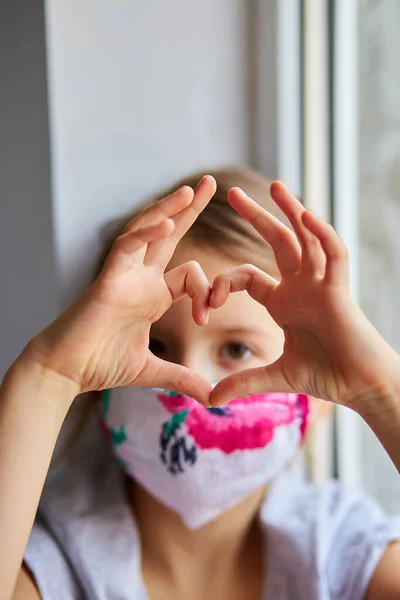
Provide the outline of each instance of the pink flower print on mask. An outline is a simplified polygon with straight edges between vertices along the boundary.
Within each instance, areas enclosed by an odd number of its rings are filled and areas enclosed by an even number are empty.
[[[308,399],[305,395],[278,393],[257,394],[246,398],[234,399],[222,407],[207,409],[191,398],[174,393],[166,391],[157,395],[159,400],[176,421],[177,414],[182,415],[180,422],[185,424],[187,433],[193,438],[197,446],[202,450],[213,449],[219,449],[224,453],[229,454],[237,450],[250,450],[264,447],[273,440],[275,427],[288,425],[298,419],[300,431],[303,436],[308,412]]]
[[[157,399],[161,402],[168,412],[172,414],[176,414],[184,411],[189,410],[196,404],[199,405],[194,399],[180,394],[172,391],[164,390],[165,392],[157,394]]]

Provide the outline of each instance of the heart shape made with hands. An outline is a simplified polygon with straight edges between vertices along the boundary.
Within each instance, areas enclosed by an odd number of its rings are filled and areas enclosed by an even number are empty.
[[[375,381],[376,364],[393,363],[390,350],[351,298],[349,288],[347,248],[334,229],[305,208],[279,181],[271,185],[271,197],[289,220],[291,229],[236,187],[228,192],[228,202],[241,217],[249,222],[271,247],[280,273],[279,281],[252,265],[241,265],[215,278],[212,288],[199,264],[189,262],[166,271],[178,244],[215,193],[216,185],[213,177],[205,176],[194,190],[185,186],[146,210],[127,225],[122,235],[116,239],[98,278],[83,296],[36,338],[39,351],[53,371],[71,380],[80,392],[122,386],[161,387],[193,397],[206,406],[217,406],[235,398],[270,392],[302,393],[341,404],[356,396],[360,389],[375,389],[379,382]],[[161,318],[173,303],[188,295],[192,300],[193,319],[200,325],[204,325],[209,311],[221,307],[230,294],[244,290],[265,309],[284,332],[285,342],[282,356],[274,363],[234,373],[219,382],[214,388],[202,377],[179,364],[169,363],[151,353],[148,346],[150,327]]]

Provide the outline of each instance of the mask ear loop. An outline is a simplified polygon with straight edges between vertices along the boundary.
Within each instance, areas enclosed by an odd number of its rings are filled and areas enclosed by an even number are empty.
[[[98,424],[101,432],[105,440],[111,445],[111,439],[110,432],[106,423],[106,418],[109,408],[111,389],[105,389],[100,392],[100,403],[98,417]]]
[[[303,445],[305,438],[308,426],[310,410],[309,409],[310,404],[309,400],[309,396],[306,394],[297,394],[297,404],[299,409],[299,413],[301,420],[300,430],[301,436],[301,441]]]

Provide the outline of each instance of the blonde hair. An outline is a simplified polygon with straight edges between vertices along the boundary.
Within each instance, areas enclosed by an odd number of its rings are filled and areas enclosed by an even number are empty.
[[[229,190],[233,187],[239,187],[259,204],[291,229],[291,226],[286,216],[271,199],[269,190],[272,180],[247,167],[237,166],[213,170],[206,172],[214,177],[217,183],[217,190],[212,199],[193,224],[185,237],[194,242],[213,249],[218,252],[237,258],[240,262],[249,262],[249,254],[253,263],[275,277],[280,277],[272,250],[267,242],[256,232],[254,228],[231,207],[227,199]],[[115,238],[121,234],[126,224],[138,216],[142,211],[185,184],[195,189],[204,172],[197,172],[182,178],[153,197],[149,201],[137,208],[133,212],[114,222],[108,230],[104,254],[101,258],[100,267],[108,253]]]

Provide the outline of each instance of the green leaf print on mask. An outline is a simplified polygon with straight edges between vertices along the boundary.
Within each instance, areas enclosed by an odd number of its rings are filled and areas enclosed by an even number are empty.
[[[173,415],[171,419],[168,423],[168,427],[167,431],[169,436],[170,436],[177,430],[181,423],[183,423],[188,413],[188,409],[184,411]]]
[[[110,427],[109,429],[111,437],[111,440],[114,445],[118,446],[120,445],[127,440],[127,436],[125,430],[125,426],[122,424],[120,427],[119,431],[114,430]]]
[[[119,430],[115,430],[107,424],[105,426],[108,430],[112,444],[118,446],[127,440],[127,436],[125,430],[125,425],[121,423]],[[106,389],[101,392],[101,404],[100,409],[102,416],[103,420],[105,419],[109,410],[110,400],[110,389]]]

